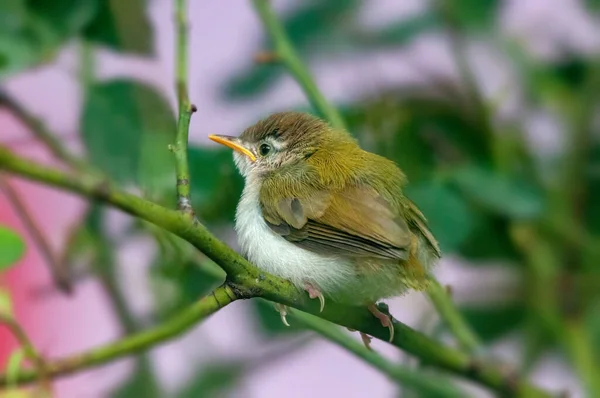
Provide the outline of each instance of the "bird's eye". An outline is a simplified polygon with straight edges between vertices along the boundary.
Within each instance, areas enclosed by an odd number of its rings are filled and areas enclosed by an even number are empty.
[[[264,143],[262,144],[261,144],[259,148],[259,152],[261,156],[266,156],[271,150],[271,146],[268,144]]]

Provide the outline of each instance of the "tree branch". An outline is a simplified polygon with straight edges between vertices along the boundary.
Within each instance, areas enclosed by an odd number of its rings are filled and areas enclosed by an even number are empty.
[[[308,70],[303,64],[294,49],[281,24],[271,8],[269,0],[253,0],[254,6],[264,26],[271,38],[275,47],[276,59],[284,64],[303,90],[314,109],[330,122],[335,128],[346,129],[345,122],[339,113],[325,98],[313,80]]]
[[[358,330],[385,341],[389,338],[388,328],[383,328],[366,308],[351,306],[330,302],[320,314],[319,303],[309,299],[305,292],[300,292],[289,282],[259,270],[210,233],[203,225],[186,217],[179,211],[171,210],[133,195],[115,189],[97,177],[82,174],[72,175],[20,158],[0,146],[0,168],[21,176],[73,192],[82,196],[98,200],[153,223],[188,241],[225,270],[228,275],[228,286],[236,298],[260,297],[312,313],[337,324]],[[490,364],[478,363],[462,352],[444,346],[398,321],[394,321],[395,337],[392,344],[418,357],[424,362],[478,382],[494,390],[519,397],[549,397],[546,393],[510,375],[506,375],[500,370]],[[152,330],[142,335],[159,336],[155,339],[145,340],[143,345],[134,344],[129,352],[119,348],[116,353],[110,349],[108,357],[113,358],[137,351],[172,337],[177,333],[165,334],[163,330],[173,330],[172,322],[158,326],[159,333]],[[104,362],[107,354],[101,350],[100,354],[78,358],[76,369],[83,364]],[[119,347],[131,347],[131,341],[126,339],[124,343],[114,343]]]
[[[198,323],[237,299],[234,293],[230,287],[223,285],[218,288],[168,321],[152,329],[132,335],[121,340],[91,350],[80,354],[52,361],[46,363],[45,371],[47,377],[53,378],[70,374],[81,370],[95,367],[131,354],[146,350],[159,343],[177,336],[183,333]],[[15,382],[21,384],[32,382],[40,376],[38,371],[22,371]],[[0,386],[8,384],[6,375],[0,375]]]
[[[71,278],[68,267],[58,262],[53,253],[48,242],[36,222],[31,215],[17,192],[7,179],[0,175],[0,190],[4,193],[21,220],[27,231],[42,255],[50,270],[54,283],[58,289],[67,294],[71,294],[73,289]]]
[[[178,99],[179,113],[175,143],[172,147],[176,162],[176,170],[177,180],[176,184],[178,209],[191,218],[195,217],[191,203],[190,192],[190,177],[188,159],[188,143],[189,127],[192,113],[196,111],[195,105],[191,104],[188,97],[187,84],[188,57],[187,48],[187,34],[188,29],[186,15],[186,0],[175,0],[175,19],[177,27],[176,34],[177,45],[176,46],[176,90]]]
[[[422,374],[416,371],[391,362],[374,351],[369,349],[337,328],[312,315],[302,312],[295,311],[293,314],[293,319],[297,319],[300,323],[338,345],[344,348],[382,372],[395,382],[412,389],[416,392],[442,398],[465,398],[466,396],[464,392],[458,389],[451,383],[444,379],[431,374]]]

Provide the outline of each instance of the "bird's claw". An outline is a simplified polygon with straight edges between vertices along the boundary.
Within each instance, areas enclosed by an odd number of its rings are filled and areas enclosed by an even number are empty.
[[[371,346],[371,342],[372,338],[366,334],[362,332],[360,332],[360,335],[363,343],[368,350],[372,350]]]
[[[377,318],[380,320],[382,326],[388,328],[390,333],[389,342],[392,342],[394,338],[394,327],[391,316],[383,313],[377,308],[376,304],[372,304],[368,306],[369,311]]]
[[[325,299],[323,294],[316,288],[311,284],[309,283],[305,283],[305,289],[308,293],[310,298],[313,299],[318,298],[320,303],[320,312],[323,312],[325,304]]]
[[[287,320],[286,315],[287,317],[287,306],[277,303],[275,305],[276,310],[279,312],[281,319],[282,322],[285,326],[290,327],[290,325]]]

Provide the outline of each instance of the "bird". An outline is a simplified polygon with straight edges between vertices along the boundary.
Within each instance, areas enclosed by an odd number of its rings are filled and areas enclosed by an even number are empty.
[[[377,301],[402,295],[410,290],[425,290],[429,284],[431,270],[441,257],[439,245],[428,225],[427,219],[414,202],[405,196],[403,190],[408,183],[407,177],[393,161],[362,149],[356,139],[344,129],[335,128],[322,119],[308,113],[287,111],[272,114],[245,129],[239,136],[209,135],[211,140],[233,149],[234,164],[244,179],[244,187],[236,210],[235,228],[242,254],[258,268],[287,280],[301,290],[306,291],[311,299],[319,299],[322,312],[326,299],[348,304],[364,306],[389,330],[390,342],[395,337],[392,318],[378,309]],[[286,306],[278,306],[283,322],[288,326]],[[362,341],[369,347],[370,337],[361,332]]]

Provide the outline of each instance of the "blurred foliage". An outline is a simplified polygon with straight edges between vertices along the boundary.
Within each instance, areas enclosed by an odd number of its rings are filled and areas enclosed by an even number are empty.
[[[24,254],[26,247],[22,238],[13,230],[0,225],[0,272],[15,264]]]
[[[479,103],[459,81],[423,71],[424,84],[386,88],[336,104],[361,146],[396,161],[412,181],[405,193],[423,210],[446,256],[454,255],[478,266],[494,264],[511,268],[523,279],[509,300],[461,308],[465,317],[487,345],[512,333],[524,337],[523,368],[529,368],[549,350],[565,349],[562,326],[548,322],[547,307],[563,322],[582,322],[592,337],[594,354],[600,358],[600,299],[599,295],[600,195],[600,144],[597,115],[600,67],[596,55],[582,54],[571,48],[561,48],[560,56],[548,60],[535,55],[525,46],[506,37],[495,28],[504,2],[497,0],[449,0],[432,2],[413,14],[378,25],[366,25],[362,18],[369,3],[363,0],[311,0],[299,2],[281,16],[286,32],[302,59],[310,64],[373,56],[378,52],[401,51],[431,33],[482,42],[505,56],[514,73],[521,101],[517,115],[507,120],[497,114],[502,98]],[[222,271],[183,241],[146,223],[135,222],[133,227],[117,233],[106,227],[106,210],[94,204],[72,231],[63,258],[66,263],[97,275],[113,298],[115,310],[126,331],[135,330],[142,322],[158,323],[223,281]],[[175,111],[161,92],[139,81],[124,79],[99,81],[86,88],[80,119],[80,134],[90,161],[113,179],[165,205],[174,207],[174,169],[169,147],[175,136]],[[0,2],[0,79],[52,61],[62,48],[74,40],[129,55],[152,56],[154,43],[145,0],[6,0]],[[243,184],[228,150],[192,146],[189,150],[193,204],[200,220],[211,228],[231,226]],[[149,284],[156,298],[151,315],[133,316],[122,294],[116,262],[118,248],[142,236],[156,244],[149,267]],[[287,71],[275,63],[253,63],[249,61],[223,83],[222,94],[227,101],[255,101],[277,85]],[[176,398],[229,396],[248,368],[242,364],[217,362],[196,368],[190,383],[175,394]],[[285,327],[269,302],[254,300],[247,305],[259,332],[269,339],[296,335],[302,327]],[[550,155],[531,144],[528,118],[537,113],[551,114],[560,130],[560,146]],[[112,396],[156,396],[159,387],[146,358],[141,357],[130,377]],[[0,227],[0,268],[15,262],[24,250],[22,241]],[[592,20],[599,24],[600,1],[586,0]],[[268,51],[272,45],[264,32],[251,52]],[[538,267],[550,253],[557,266]]]

